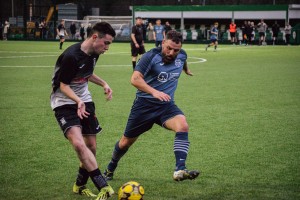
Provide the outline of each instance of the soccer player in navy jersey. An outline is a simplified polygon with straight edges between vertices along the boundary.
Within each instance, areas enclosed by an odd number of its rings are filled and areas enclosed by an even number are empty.
[[[176,161],[176,165],[173,177],[174,181],[180,181],[188,179],[194,179],[199,175],[199,171],[193,171],[187,170],[185,163],[187,158],[190,143],[188,139],[188,135],[189,127],[183,112],[177,107],[174,101],[174,95],[182,69],[187,75],[193,75],[187,67],[187,53],[182,48],[182,34],[171,29],[167,34],[162,43],[162,47],[154,48],[142,56],[135,69],[131,78],[131,84],[137,88],[136,98],[134,101],[124,134],[121,138],[115,145],[112,158],[104,173],[108,181],[113,179],[113,175],[120,159],[126,153],[128,149],[137,139],[140,135],[152,128],[155,123],[165,128],[175,132],[174,150]]]
[[[210,32],[210,41],[211,43],[207,45],[208,46],[204,49],[207,51],[207,50],[210,46],[214,46],[214,51],[218,50],[217,49],[218,43],[218,32],[219,34],[218,27],[218,23],[216,22],[212,28]]]
[[[95,74],[93,72],[100,54],[102,54],[109,49],[109,46],[116,34],[113,28],[107,22],[102,22],[97,24],[92,28],[92,32],[84,42],[75,44],[66,49],[59,57],[56,64],[52,81],[51,106],[55,113],[55,116],[62,130],[64,135],[70,142],[78,156],[80,163],[77,179],[73,187],[73,192],[82,195],[96,197],[97,200],[107,200],[114,192],[111,186],[109,186],[99,170],[95,155],[96,155],[96,134],[102,130],[95,114],[95,106],[88,88],[89,81],[104,88],[107,100],[111,100],[112,96],[112,91],[107,82]],[[86,186],[89,176],[99,191],[98,196],[92,193]]]

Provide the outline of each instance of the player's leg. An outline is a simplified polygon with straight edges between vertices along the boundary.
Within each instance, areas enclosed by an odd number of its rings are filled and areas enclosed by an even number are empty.
[[[135,68],[138,55],[138,50],[133,43],[132,45],[131,43],[131,49],[132,63],[133,71]]]
[[[117,142],[116,143],[113,151],[111,160],[107,167],[107,168],[104,173],[105,176],[107,180],[112,180],[113,178],[113,174],[117,167],[120,160],[126,153],[131,145],[136,141],[138,137],[130,138],[123,135],[119,141]]]
[[[218,42],[219,41],[215,41],[214,46],[214,51],[216,51],[217,50]]]
[[[105,170],[104,174],[107,180],[112,180],[115,171],[121,158],[125,155],[129,148],[137,139],[140,135],[152,128],[155,120],[153,119],[156,117],[155,113],[159,112],[159,108],[157,109],[153,108],[153,104],[149,105],[146,100],[143,100],[143,98],[137,98],[134,102],[128,120],[124,134],[119,141],[115,144],[111,160],[107,167],[106,172]]]
[[[98,195],[98,199],[100,195],[101,199],[108,199],[114,192],[112,188],[108,185],[105,179],[102,175],[98,167],[97,162],[95,156],[92,151],[88,148],[82,136],[80,127],[71,127],[66,134],[66,136],[69,140],[77,154],[78,157],[80,161],[84,167],[88,172],[94,184],[100,192]]]
[[[96,195],[92,193],[92,191],[87,188],[86,187],[87,182],[89,177],[89,174],[82,162],[80,162],[80,166],[79,168],[77,177],[73,187],[73,192],[77,194],[88,196],[95,197]],[[84,138],[85,143],[90,150],[94,155],[95,157],[96,153],[96,136],[94,135],[85,135]]]
[[[198,177],[199,173],[199,171],[193,170],[187,170],[186,165],[186,161],[189,149],[190,143],[188,139],[188,135],[189,127],[185,117],[183,114],[179,114],[168,120],[164,123],[164,127],[174,131],[176,133],[174,143],[174,151],[176,162],[176,167],[173,175],[173,179],[176,181],[182,181],[188,179],[192,180]]]

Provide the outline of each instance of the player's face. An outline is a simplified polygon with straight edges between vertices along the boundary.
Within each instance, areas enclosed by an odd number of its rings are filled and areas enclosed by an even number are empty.
[[[109,47],[113,40],[113,37],[110,35],[106,34],[104,37],[100,38],[97,34],[93,34],[92,36],[93,42],[93,47],[94,53],[99,55],[105,53],[109,48]]]
[[[168,63],[170,63],[174,61],[179,53],[182,45],[181,43],[176,43],[171,40],[163,40],[162,47],[163,62],[167,64]]]

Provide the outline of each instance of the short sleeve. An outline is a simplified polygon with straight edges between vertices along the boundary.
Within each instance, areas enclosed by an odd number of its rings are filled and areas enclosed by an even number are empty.
[[[74,57],[69,55],[65,55],[62,59],[60,65],[60,72],[58,76],[58,78],[59,82],[63,82],[65,84],[70,84],[71,82],[75,77],[78,70],[77,68],[76,61]]]
[[[135,71],[138,71],[145,76],[149,71],[151,68],[151,62],[153,57],[149,51],[148,53],[144,54],[141,58],[137,64],[135,68]]]
[[[136,34],[136,26],[133,26],[132,29],[131,33],[134,34]]]

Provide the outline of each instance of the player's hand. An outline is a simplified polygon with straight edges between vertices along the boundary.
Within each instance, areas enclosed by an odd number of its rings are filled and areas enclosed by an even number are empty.
[[[185,71],[186,74],[190,76],[193,76],[193,74],[189,69]]]
[[[152,94],[153,96],[161,101],[167,101],[167,102],[171,100],[171,97],[169,95],[159,91],[157,91]]]
[[[135,45],[136,48],[140,48],[139,44],[137,42]]]
[[[108,101],[112,99],[112,94],[113,92],[111,88],[107,85],[108,86],[104,86],[103,89],[104,89],[104,93],[106,96],[106,100]]]
[[[86,118],[91,114],[89,113],[85,110],[85,103],[82,101],[81,100],[78,104],[78,106],[77,113],[80,119]]]

